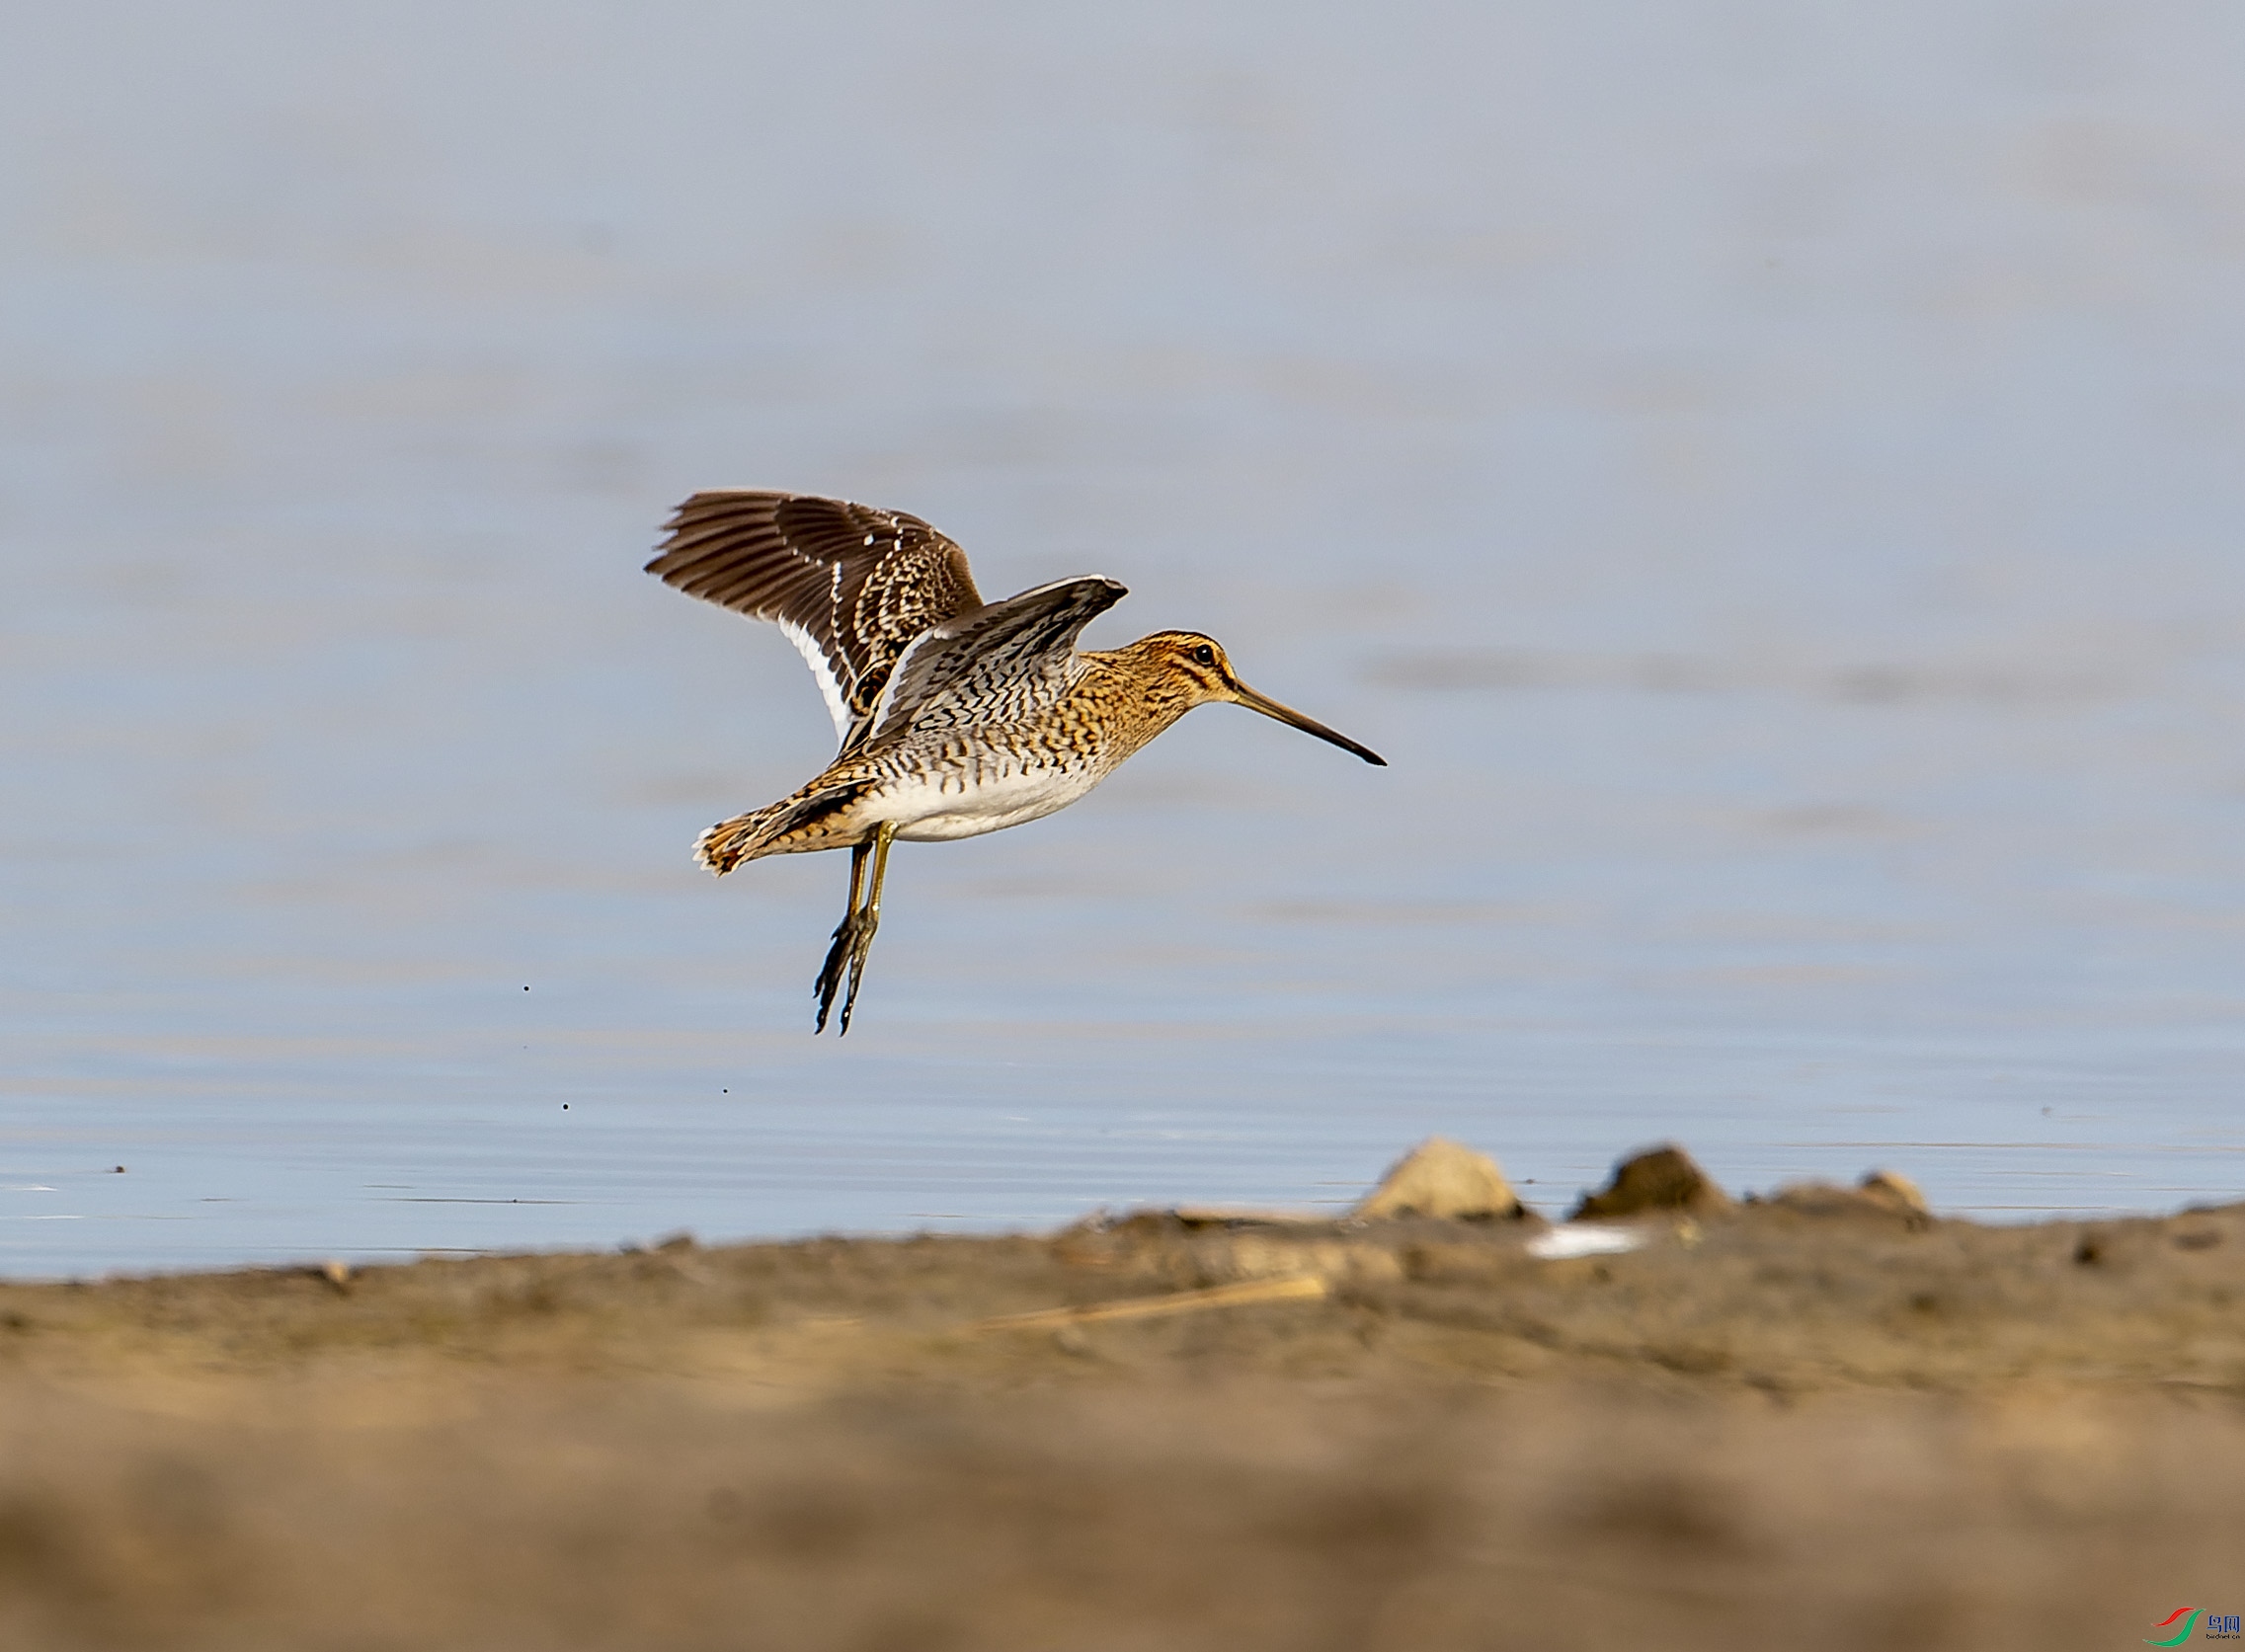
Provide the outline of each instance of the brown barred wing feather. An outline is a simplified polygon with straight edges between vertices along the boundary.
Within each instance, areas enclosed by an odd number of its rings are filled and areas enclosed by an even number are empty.
[[[908,650],[882,705],[872,738],[880,739],[899,732],[1000,726],[1032,720],[1056,706],[1075,680],[1077,639],[1089,620],[1128,594],[1125,587],[1110,579],[1093,575],[1045,585],[932,626]]]
[[[842,501],[778,492],[729,490],[697,493],[677,509],[660,552],[646,568],[680,590],[751,617],[776,622],[799,648],[819,683],[845,752],[863,742],[898,661],[926,629],[982,607],[963,550],[920,517]]]

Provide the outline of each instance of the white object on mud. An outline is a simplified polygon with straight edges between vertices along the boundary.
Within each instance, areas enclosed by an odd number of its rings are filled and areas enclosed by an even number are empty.
[[[1529,1241],[1525,1247],[1528,1253],[1541,1259],[1563,1259],[1622,1253],[1639,1248],[1644,1241],[1644,1234],[1633,1229],[1583,1224],[1567,1224],[1555,1227]]]

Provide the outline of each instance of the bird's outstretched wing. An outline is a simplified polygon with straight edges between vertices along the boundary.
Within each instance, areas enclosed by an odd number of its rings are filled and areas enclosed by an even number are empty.
[[[883,699],[871,739],[900,732],[1001,724],[1029,720],[1057,703],[1073,682],[1076,640],[1088,621],[1127,594],[1126,588],[1108,578],[1093,576],[1053,583],[956,616],[928,628],[907,652]]]
[[[757,619],[774,620],[798,647],[819,682],[844,752],[861,744],[873,727],[874,713],[900,658],[927,628],[982,606],[961,547],[916,516],[832,499],[765,491],[728,490],[697,493],[678,508],[649,571],[685,592]]]

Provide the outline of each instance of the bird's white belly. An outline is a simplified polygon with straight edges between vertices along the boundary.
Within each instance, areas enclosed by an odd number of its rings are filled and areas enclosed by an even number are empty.
[[[956,773],[900,776],[866,812],[866,819],[892,821],[899,838],[908,841],[942,841],[979,835],[1041,818],[1077,801],[1096,785],[1104,772],[1082,764],[1063,768],[1055,764],[1036,767],[994,766],[968,777]]]

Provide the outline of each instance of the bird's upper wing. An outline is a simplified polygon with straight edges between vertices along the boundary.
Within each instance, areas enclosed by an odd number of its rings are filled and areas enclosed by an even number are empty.
[[[916,516],[831,499],[762,491],[728,490],[697,493],[677,508],[660,552],[646,568],[679,590],[751,617],[776,621],[798,647],[819,682],[844,752],[867,738],[884,688],[908,647],[929,627],[982,606],[961,547]]]
[[[1126,588],[1110,579],[1094,576],[1056,582],[959,615],[928,628],[909,649],[882,702],[873,738],[892,733],[1018,722],[1050,709],[1072,685],[1076,639],[1088,621],[1127,594]]]

